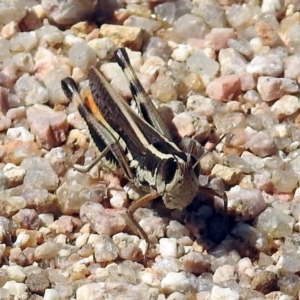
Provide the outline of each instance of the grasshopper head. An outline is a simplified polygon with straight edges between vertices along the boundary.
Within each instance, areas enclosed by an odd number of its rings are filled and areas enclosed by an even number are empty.
[[[176,157],[169,158],[163,161],[159,166],[156,178],[156,184],[157,192],[162,195],[163,200],[166,207],[170,209],[181,209],[185,207],[190,204],[198,192],[199,190],[198,178],[199,174],[199,168],[193,168],[193,166],[196,161],[195,157],[188,154],[186,161],[180,158]]]

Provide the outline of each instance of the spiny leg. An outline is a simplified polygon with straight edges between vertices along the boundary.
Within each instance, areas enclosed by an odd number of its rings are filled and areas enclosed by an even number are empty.
[[[146,253],[149,247],[149,240],[147,235],[143,229],[136,220],[135,220],[133,215],[135,211],[139,208],[143,206],[147,203],[159,197],[159,194],[155,191],[151,191],[150,193],[144,196],[138,200],[131,203],[127,210],[127,214],[129,218],[133,224],[138,230],[141,236],[146,242],[147,244],[146,251]]]
[[[74,165],[74,169],[75,169],[80,172],[85,173],[89,172],[92,168],[102,160],[102,158],[106,156],[106,155],[110,150],[111,149],[107,146],[100,154],[99,156],[94,159],[93,160],[89,165],[84,166],[76,164]]]

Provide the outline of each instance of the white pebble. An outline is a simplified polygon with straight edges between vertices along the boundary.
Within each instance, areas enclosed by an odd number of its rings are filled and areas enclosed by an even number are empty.
[[[275,102],[271,108],[271,111],[275,114],[278,119],[281,119],[285,117],[289,116],[293,114],[298,110],[300,109],[300,102],[298,98],[298,97],[290,95],[286,95],[284,96]]]
[[[64,39],[64,44],[69,47],[70,47],[76,44],[77,43],[83,42],[85,41],[81,38],[77,36],[71,35],[66,35]]]
[[[175,257],[175,259],[178,255],[178,253],[177,248],[178,250],[177,244],[177,240],[174,238],[162,238],[159,240],[160,254],[163,258],[171,257]]]
[[[8,129],[6,134],[8,138],[9,138],[12,140],[18,140],[23,142],[34,141],[35,137],[34,134],[30,133],[25,127],[17,127],[13,128],[10,128]]]
[[[244,257],[238,261],[238,267],[237,265],[238,271],[238,275],[240,276],[244,274],[248,276],[249,278],[253,278],[255,274],[255,270],[253,265],[251,261],[248,257]]]
[[[78,247],[83,247],[81,246],[86,245],[90,234],[88,233],[84,233],[82,234],[76,238],[75,245]]]
[[[266,208],[266,204],[261,191],[257,189],[244,189],[237,185],[232,188],[227,194],[228,200],[228,213],[235,216],[237,220],[247,220],[252,219],[256,216]]]
[[[113,208],[123,208],[128,206],[128,198],[126,193],[123,189],[119,188],[112,188],[108,190],[111,197],[110,199],[110,203]]]
[[[161,283],[161,287],[164,292],[168,294],[172,293],[178,291],[176,292],[186,293],[190,291],[195,291],[198,285],[198,283],[197,278],[193,275],[189,273],[183,272],[178,273],[170,272],[162,279]]]
[[[237,278],[236,269],[234,266],[230,265],[224,265],[217,268],[213,276],[213,281],[216,283],[223,283],[228,281],[231,280],[235,281]]]
[[[59,300],[62,298],[58,295],[60,294],[54,289],[45,289],[44,298],[42,299],[47,300]]]
[[[18,234],[17,238],[14,244],[15,247],[18,247],[23,248],[29,240],[30,236],[30,235],[25,232],[20,232],[22,233]]]
[[[172,58],[177,61],[182,62],[186,61],[189,56],[190,55],[192,51],[191,47],[190,47],[186,45],[179,45],[178,48],[174,49],[173,53],[171,55]]]
[[[263,55],[265,56],[258,55],[254,57],[247,67],[247,72],[255,75],[262,76],[271,76],[276,77],[283,73],[283,64],[282,60],[277,56],[279,55],[270,54],[268,55]]]
[[[21,299],[19,298],[20,296],[24,297],[27,292],[27,288],[26,284],[22,283],[19,283],[15,281],[7,281],[3,286],[2,288],[4,289],[8,289],[9,290],[11,294],[16,296],[16,298]]]
[[[82,69],[88,69],[93,65],[95,64],[97,56],[96,55],[95,51],[84,42],[80,42],[73,45],[69,50],[68,55],[72,65]]]
[[[26,278],[26,274],[22,271],[22,267],[21,267],[17,265],[15,266],[7,266],[6,270],[8,273],[10,280],[13,280],[20,283],[24,282]]]
[[[110,39],[105,37],[106,38],[102,38],[94,39],[88,42],[87,45],[92,48],[95,52],[98,58],[103,60],[104,59],[110,59],[113,55],[115,48],[115,46]]]
[[[217,300],[238,300],[240,299],[240,295],[235,291],[229,288],[222,288],[216,285],[212,287],[210,299]]]
[[[49,213],[44,213],[46,214],[39,214],[39,218],[42,224],[43,225],[47,226],[52,223],[54,222],[54,215]]]
[[[5,175],[8,179],[8,183],[9,181],[10,186],[15,186],[21,184],[26,173],[26,172],[22,167],[14,165],[15,164],[7,163],[3,169],[4,176]]]
[[[112,239],[112,238],[106,235],[102,235],[98,237],[97,241],[94,245],[95,255],[95,261],[98,262],[108,262],[113,261],[118,257],[119,251],[118,247],[117,246]]]

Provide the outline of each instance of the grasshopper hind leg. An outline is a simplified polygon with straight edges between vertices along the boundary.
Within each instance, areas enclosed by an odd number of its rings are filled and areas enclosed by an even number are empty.
[[[135,219],[133,215],[137,209],[145,205],[145,204],[154,200],[160,196],[155,190],[152,191],[144,196],[138,200],[131,203],[127,210],[127,213],[128,217],[133,224],[137,229],[138,230],[140,235],[146,242],[147,246],[146,245],[146,250],[144,255],[145,257],[148,250],[149,250],[149,246],[150,244],[149,239],[146,233],[143,229]]]
[[[74,169],[80,172],[85,173],[89,172],[94,166],[101,162],[102,158],[106,156],[106,155],[110,150],[109,146],[108,148],[107,146],[101,153],[99,156],[92,160],[92,162],[90,164],[82,166],[83,165],[76,164],[74,165]]]

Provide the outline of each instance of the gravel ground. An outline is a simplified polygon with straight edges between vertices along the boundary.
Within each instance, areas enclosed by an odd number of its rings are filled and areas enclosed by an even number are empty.
[[[300,103],[299,98],[300,70],[300,0],[237,0],[109,1],[1,0],[0,5],[0,262],[0,299],[86,299],[251,300],[272,299],[285,300],[300,299],[300,234]],[[140,198],[144,194],[125,179],[120,170],[99,164],[87,172],[80,172],[73,165],[88,165],[99,153],[89,136],[88,130],[75,105],[68,100],[61,89],[61,80],[69,75],[86,90],[89,68],[96,66],[121,96],[130,104],[132,96],[125,77],[112,56],[118,47],[127,47],[127,52],[141,82],[170,128],[175,142],[184,147],[181,138],[194,138],[209,152],[200,159],[201,172],[198,185],[208,185],[215,189],[223,188],[227,195],[229,232],[225,231],[223,199],[199,193],[191,204],[179,211],[167,209],[160,199],[136,211],[135,218],[149,237],[150,245],[145,257],[146,243],[138,234],[126,215],[126,209],[132,201]]]

